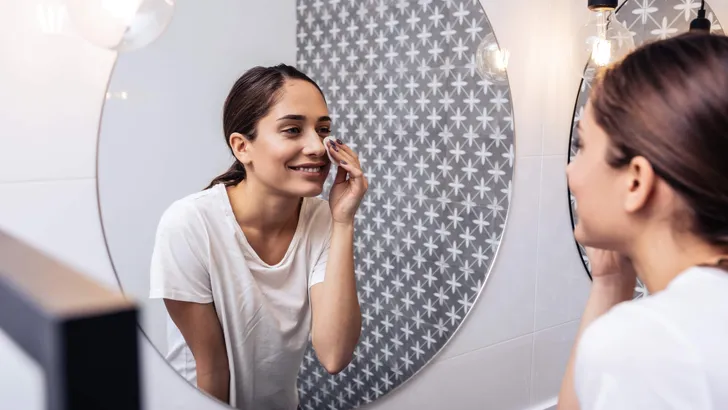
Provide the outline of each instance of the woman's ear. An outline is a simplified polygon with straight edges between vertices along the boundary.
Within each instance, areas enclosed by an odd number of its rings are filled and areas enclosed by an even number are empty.
[[[229,144],[235,157],[243,164],[247,165],[251,163],[249,152],[251,147],[250,142],[247,138],[240,133],[235,132],[230,135],[229,140]]]
[[[627,187],[624,203],[625,210],[630,213],[634,213],[644,208],[654,191],[657,180],[653,169],[650,163],[643,156],[636,156],[630,162],[626,174],[626,182]]]

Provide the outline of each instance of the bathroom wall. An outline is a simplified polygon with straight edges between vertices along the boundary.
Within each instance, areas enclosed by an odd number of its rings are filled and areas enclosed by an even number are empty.
[[[402,387],[366,408],[379,410],[404,409],[539,409],[552,405],[589,285],[571,236],[564,169],[566,163],[571,116],[578,87],[577,71],[581,63],[570,60],[570,39],[587,16],[582,0],[481,0],[501,45],[512,52],[509,72],[516,123],[516,161],[513,199],[504,238],[488,282],[462,328],[433,362]],[[33,27],[38,23],[37,5],[49,2],[37,0],[0,0],[0,126],[0,228],[14,234],[108,285],[117,286],[104,244],[97,210],[95,156],[99,117],[114,55],[72,38],[39,36]],[[223,409],[183,382],[141,336],[145,403],[147,409]],[[0,408],[41,409],[42,375],[0,331]],[[711,4],[719,18],[728,19],[728,3],[715,1]],[[279,15],[260,16],[260,26],[279,24]],[[250,8],[255,2],[239,0]]]

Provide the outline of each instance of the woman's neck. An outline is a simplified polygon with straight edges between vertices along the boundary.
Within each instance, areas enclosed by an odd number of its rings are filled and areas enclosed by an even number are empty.
[[[280,232],[290,227],[292,223],[297,221],[301,203],[301,198],[287,197],[275,194],[265,187],[251,180],[245,180],[235,186],[227,187],[228,196],[236,219],[241,226],[256,230],[272,232]]]
[[[673,279],[689,268],[699,265],[715,263],[722,256],[726,255],[726,250],[715,247],[692,235],[679,235],[670,229],[662,232],[645,233],[636,242],[628,253],[633,263],[639,278],[645,285],[650,293],[656,293],[665,289]]]

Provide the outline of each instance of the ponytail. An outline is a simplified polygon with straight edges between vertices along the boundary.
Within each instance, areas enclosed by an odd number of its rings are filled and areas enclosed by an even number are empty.
[[[222,174],[213,179],[210,183],[205,189],[209,189],[218,184],[222,183],[226,186],[231,186],[236,185],[244,180],[246,176],[246,172],[244,167],[239,161],[235,160],[235,162],[231,165],[229,169]]]

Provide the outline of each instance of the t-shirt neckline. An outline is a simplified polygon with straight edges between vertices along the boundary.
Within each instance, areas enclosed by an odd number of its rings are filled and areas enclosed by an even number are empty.
[[[285,264],[286,262],[294,252],[300,240],[302,233],[304,218],[308,202],[304,196],[299,213],[296,229],[293,237],[282,259],[274,265],[270,265],[261,258],[249,243],[245,235],[235,217],[226,187],[223,183],[219,183],[215,188],[219,193],[225,215],[233,230],[236,236],[239,240],[245,252],[249,254],[258,263],[267,268],[275,268]]]

